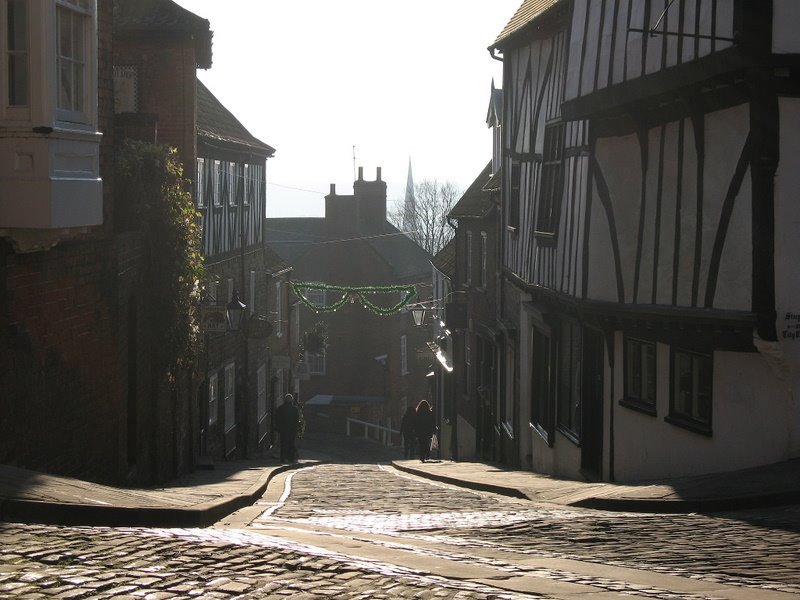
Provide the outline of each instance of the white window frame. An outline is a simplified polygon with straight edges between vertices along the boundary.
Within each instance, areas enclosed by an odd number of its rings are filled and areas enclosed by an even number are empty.
[[[236,372],[236,364],[234,360],[225,366],[224,382],[225,386],[223,404],[224,402],[224,430],[227,434],[236,424],[236,408],[235,404],[236,390],[236,382],[235,378]]]
[[[481,232],[481,254],[480,261],[481,259],[480,270],[480,287],[485,289],[488,285],[487,270],[487,243],[488,237],[486,232]]]
[[[257,369],[257,421],[261,421],[267,414],[267,373],[266,364],[264,363]]]
[[[238,206],[238,201],[236,194],[238,190],[237,179],[237,164],[234,162],[228,162],[226,171],[228,183],[228,193],[229,197],[228,200],[229,206],[234,207]]]
[[[276,298],[275,302],[276,306],[276,324],[275,329],[277,338],[281,338],[283,335],[283,312],[282,281],[279,279],[276,283]]]
[[[197,159],[196,190],[196,202],[198,210],[206,208],[206,183],[205,162],[205,158],[199,157]]]
[[[250,165],[244,162],[243,169],[242,183],[243,187],[243,204],[247,207],[250,203],[250,197],[249,197],[252,192],[252,188],[253,188],[251,180]]]
[[[324,352],[320,353],[314,353],[314,354],[306,352],[305,355],[305,361],[308,365],[310,374],[313,375],[322,376],[326,375],[326,356]]]
[[[222,205],[222,195],[223,173],[222,162],[216,159],[213,161],[212,178],[212,184],[213,206],[219,209]]]
[[[218,284],[216,279],[217,278],[213,277],[208,280],[206,288],[207,303],[212,305],[217,304],[218,300]]]
[[[0,102],[7,118],[25,120],[30,119],[30,106],[32,99],[32,60],[31,52],[32,32],[31,3],[26,0],[0,0],[0,57],[3,67],[3,76],[0,82]],[[23,58],[25,73],[23,85],[25,98],[25,103],[11,104],[11,91],[9,85],[11,56]],[[16,1],[24,8],[24,16],[21,20],[21,31],[17,32],[17,37],[24,37],[24,45],[11,49],[9,35],[11,28],[8,17],[11,4]]]
[[[96,71],[95,67],[97,58],[96,45],[96,5],[94,0],[55,0],[55,33],[56,81],[55,94],[56,116],[59,121],[82,124],[91,124],[96,110]],[[62,70],[66,62],[83,69],[83,76],[80,82],[80,104],[76,106],[63,107],[62,103],[60,82],[62,78]],[[77,30],[81,32],[81,38],[74,50],[78,50],[75,56],[61,55],[61,28],[62,18],[69,14],[71,20],[77,20]]]
[[[216,424],[218,420],[219,404],[218,405],[219,395],[219,387],[218,374],[214,373],[209,375],[208,382],[208,425],[210,426]]]

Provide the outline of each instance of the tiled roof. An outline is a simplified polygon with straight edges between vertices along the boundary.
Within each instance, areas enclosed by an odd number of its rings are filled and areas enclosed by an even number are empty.
[[[123,29],[144,29],[209,30],[209,21],[200,17],[169,0],[115,0],[114,5],[114,26]]]
[[[191,34],[194,41],[196,63],[199,68],[207,69],[211,67],[212,59],[212,36],[209,21],[181,7],[171,0],[114,0],[114,32],[181,32]]]
[[[505,27],[500,33],[495,41],[489,48],[493,48],[498,46],[548,10],[564,0],[525,0]]]
[[[397,228],[386,221],[384,229],[385,236],[368,236],[363,239],[353,239],[347,244],[352,244],[354,256],[364,253],[370,254],[365,245],[372,249],[394,272],[400,280],[413,280],[422,277],[429,277],[431,257],[427,252],[405,235],[400,234]],[[329,240],[325,218],[316,217],[296,217],[292,218],[267,218],[266,223],[268,244],[291,265],[317,243],[323,243]]]
[[[497,172],[492,175],[488,182],[484,185],[482,189],[486,192],[497,192],[501,190],[502,176],[502,167]]]
[[[449,213],[448,216],[454,218],[479,218],[485,216],[491,209],[494,205],[490,193],[484,190],[485,185],[489,182],[491,175],[492,161],[490,161],[465,192]]]
[[[207,141],[211,143],[219,143],[235,149],[244,149],[268,156],[272,156],[276,150],[253,136],[249,132],[219,101],[201,81],[197,80],[197,129],[198,141]]]
[[[456,247],[456,241],[454,236],[448,242],[434,257],[431,262],[436,269],[452,279],[455,275]]]

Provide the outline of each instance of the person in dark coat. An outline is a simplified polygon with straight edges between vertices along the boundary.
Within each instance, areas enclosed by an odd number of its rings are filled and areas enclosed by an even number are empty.
[[[435,421],[431,405],[427,400],[423,399],[418,404],[416,408],[415,426],[419,449],[420,460],[423,462],[430,459],[430,447],[432,437],[436,430]]]
[[[415,428],[415,418],[416,414],[413,406],[408,406],[405,411],[402,418],[400,428],[404,450],[404,456],[406,459],[413,458],[417,442]]]
[[[276,428],[280,437],[280,459],[281,463],[296,462],[296,449],[295,442],[299,418],[299,412],[294,402],[294,397],[290,394],[286,394],[282,403],[276,410]]]

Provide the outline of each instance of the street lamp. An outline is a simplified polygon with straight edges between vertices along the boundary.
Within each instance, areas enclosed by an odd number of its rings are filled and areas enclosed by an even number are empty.
[[[238,290],[234,290],[231,301],[227,304],[226,309],[229,328],[232,331],[239,331],[243,323],[246,307],[246,305],[240,301]]]
[[[415,326],[419,327],[423,325],[425,313],[425,307],[421,304],[415,304],[411,309],[412,316]]]

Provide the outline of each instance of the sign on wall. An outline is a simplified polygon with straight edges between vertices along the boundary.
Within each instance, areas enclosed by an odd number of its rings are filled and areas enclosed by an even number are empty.
[[[227,331],[227,321],[226,310],[224,306],[215,306],[203,305],[201,308],[201,329],[203,333],[223,333]]]

